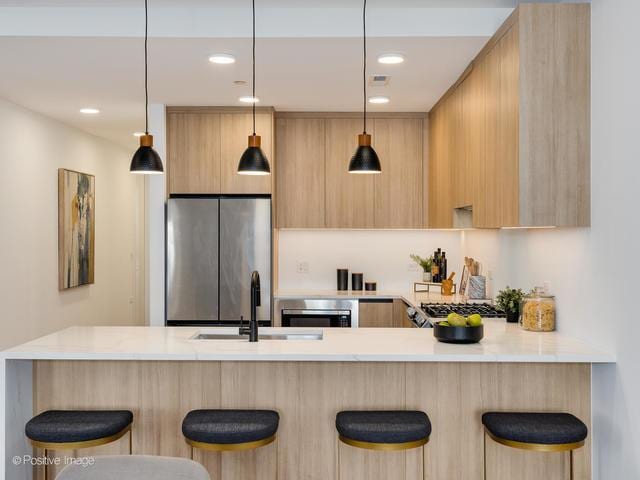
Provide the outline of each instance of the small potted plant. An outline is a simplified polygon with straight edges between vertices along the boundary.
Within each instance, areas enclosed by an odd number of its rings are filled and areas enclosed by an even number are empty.
[[[432,282],[432,277],[431,270],[433,262],[433,257],[424,258],[414,254],[410,254],[410,258],[420,266],[423,270],[423,282]]]
[[[518,322],[520,310],[520,304],[524,295],[523,291],[520,289],[513,289],[508,286],[506,288],[498,292],[496,299],[496,303],[497,307],[506,313],[507,322],[512,323]]]

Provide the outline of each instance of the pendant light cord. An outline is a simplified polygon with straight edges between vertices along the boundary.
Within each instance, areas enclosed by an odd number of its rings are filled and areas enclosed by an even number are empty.
[[[149,134],[148,129],[149,120],[148,119],[148,50],[147,44],[148,42],[148,0],[145,0],[145,37],[144,46],[145,54],[144,52],[145,66],[144,72],[145,78],[145,134],[148,135]]]
[[[252,0],[252,69],[252,94],[253,100],[252,105],[253,127],[253,135],[256,136],[256,105],[255,82],[255,45],[256,41],[255,30],[255,0]]]
[[[367,113],[366,84],[366,20],[366,5],[367,1],[364,0],[363,7],[363,133],[367,134],[366,133],[366,117]]]

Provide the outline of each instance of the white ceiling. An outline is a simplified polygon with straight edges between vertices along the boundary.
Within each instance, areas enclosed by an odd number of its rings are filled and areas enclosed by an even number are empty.
[[[137,144],[132,132],[144,129],[143,52],[140,0],[0,0],[0,96],[131,149]],[[278,110],[356,111],[362,108],[360,0],[264,0],[256,2],[265,9],[258,19],[257,62],[257,93],[263,105],[272,105]],[[389,86],[369,88],[369,95],[386,95],[392,99],[388,105],[368,106],[373,111],[428,111],[435,101],[447,90],[509,13],[514,0],[370,0],[368,14],[369,74],[388,74],[392,76]],[[238,96],[250,93],[250,84],[244,87],[233,85],[233,80],[251,80],[250,19],[238,0],[182,0],[151,0],[149,54],[150,102],[171,105],[239,105]],[[408,60],[402,65],[382,66],[375,61],[379,53],[402,52]],[[206,58],[215,52],[232,53],[238,58],[234,65],[212,65]],[[78,110],[89,105],[102,111],[96,116],[81,115]]]

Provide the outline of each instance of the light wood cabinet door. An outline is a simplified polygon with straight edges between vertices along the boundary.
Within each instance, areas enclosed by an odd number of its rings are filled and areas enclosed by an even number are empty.
[[[375,205],[374,222],[375,228],[420,228],[422,224],[424,199],[422,186],[423,178],[423,119],[398,118],[396,119],[375,119],[373,145],[381,161],[382,173],[374,175],[375,197]]]
[[[449,118],[449,104],[445,101],[439,108],[431,112],[429,118],[429,134],[430,138],[429,149],[429,171],[428,182],[429,214],[428,219],[430,228],[453,228],[453,199],[452,192],[453,188],[451,154],[449,146],[451,132]]]
[[[247,148],[248,137],[253,131],[251,113],[220,113],[221,181],[220,193],[227,194],[267,194],[272,192],[272,178],[275,173],[275,164],[273,156],[273,114],[262,112],[256,113],[256,134],[261,136],[261,148],[269,161],[271,169],[271,175],[241,175],[237,173],[238,164],[242,154]]]
[[[279,228],[325,228],[325,120],[316,118],[279,118],[276,125],[277,161],[278,165],[276,186],[277,204],[277,223]]]
[[[326,227],[331,228],[374,228],[374,175],[350,174],[348,170],[350,160],[357,148],[357,135],[362,133],[362,120],[346,118],[330,118],[325,121],[326,155]],[[375,136],[376,132],[370,131]]]
[[[168,193],[173,194],[207,194],[220,192],[221,184],[220,141],[220,113],[182,113],[172,112],[167,114],[167,167]]]
[[[394,299],[393,302],[393,318],[394,316],[393,325],[394,328],[412,328],[415,326],[408,317],[407,312],[408,305],[401,299]]]
[[[359,327],[366,328],[390,328],[394,327],[394,306],[392,300],[375,301],[369,300],[359,300]]]

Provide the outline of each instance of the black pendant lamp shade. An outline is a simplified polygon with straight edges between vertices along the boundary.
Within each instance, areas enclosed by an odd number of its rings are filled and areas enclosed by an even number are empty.
[[[364,133],[359,135],[358,136],[358,147],[349,164],[349,172],[357,174],[372,174],[381,172],[381,167],[379,159],[375,151],[371,145],[371,135]]]
[[[148,28],[148,0],[145,0],[145,40],[144,44],[145,72],[145,134],[140,137],[140,146],[134,154],[130,166],[130,172],[138,174],[161,174],[164,172],[161,158],[153,148],[153,136],[148,133],[148,67],[147,56]]]
[[[374,174],[381,173],[381,166],[380,161],[375,151],[371,145],[371,135],[366,133],[366,108],[367,104],[366,83],[366,0],[363,3],[363,95],[363,133],[358,135],[358,147],[349,164],[349,173],[360,174]]]
[[[260,147],[261,143],[261,137],[254,134],[248,137],[248,147],[242,155],[238,167],[238,173],[245,175],[266,175],[270,174],[270,167],[267,159]]]
[[[255,12],[255,0],[252,0],[252,23],[253,27],[252,44],[253,67],[252,74],[252,93],[254,101],[252,106],[253,126],[253,134],[248,136],[248,147],[242,155],[238,165],[237,173],[243,175],[270,175],[270,168],[268,160],[261,149],[261,137],[256,135],[255,106]]]
[[[147,134],[140,137],[140,146],[135,152],[131,162],[130,169],[130,173],[147,174],[163,174],[163,165],[160,157],[157,152],[153,149],[153,136]]]

